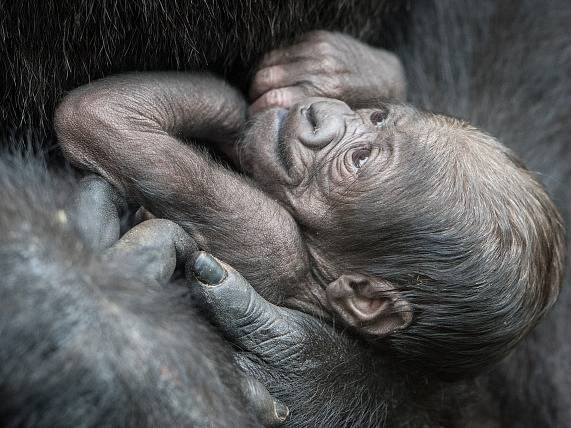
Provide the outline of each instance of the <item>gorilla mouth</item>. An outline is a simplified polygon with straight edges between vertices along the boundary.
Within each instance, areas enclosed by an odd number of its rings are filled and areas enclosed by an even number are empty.
[[[291,157],[288,153],[289,111],[282,108],[273,108],[262,112],[255,116],[246,129],[242,138],[242,145],[239,162],[243,170],[261,183],[268,183],[276,181],[284,184],[292,182],[289,171]]]

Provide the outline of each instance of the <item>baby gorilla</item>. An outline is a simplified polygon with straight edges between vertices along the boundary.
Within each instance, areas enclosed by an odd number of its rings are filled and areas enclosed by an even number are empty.
[[[421,111],[407,105],[384,102],[369,108],[353,110],[342,101],[324,98],[305,98],[288,109],[274,108],[257,113],[242,136],[243,144],[234,144],[246,118],[246,103],[235,90],[213,77],[178,73],[124,75],[94,82],[69,94],[56,113],[57,135],[69,160],[108,179],[130,199],[158,216],[179,222],[202,248],[219,256],[240,271],[266,299],[344,324],[401,360],[450,378],[474,374],[503,357],[528,332],[557,297],[563,272],[564,234],[559,215],[543,188],[509,150],[485,133],[460,120]],[[252,180],[218,163],[198,141],[207,142],[237,159]]]

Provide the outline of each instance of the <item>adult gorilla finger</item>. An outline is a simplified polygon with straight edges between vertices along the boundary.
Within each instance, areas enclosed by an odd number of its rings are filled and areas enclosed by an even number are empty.
[[[250,106],[249,111],[250,114],[255,114],[266,109],[274,107],[279,107],[288,108],[305,98],[307,96],[303,87],[299,86],[290,86],[271,90],[265,93],[261,96]]]
[[[112,247],[106,251],[104,255],[109,261],[118,260],[124,263],[128,263],[130,267],[136,270],[139,275],[153,279],[162,284],[166,284],[171,277],[176,267],[178,261],[184,264],[198,248],[193,239],[178,225],[172,221],[161,219],[152,219],[143,222],[131,229]]]
[[[117,190],[107,181],[96,175],[88,175],[81,180],[69,206],[69,213],[86,245],[97,252],[108,248],[116,242],[120,233],[120,211],[125,208],[125,202]]]
[[[288,323],[282,316],[281,308],[270,303],[261,297],[241,275],[228,265],[221,262],[206,252],[199,252],[193,261],[187,265],[187,272],[192,273],[196,280],[191,284],[197,298],[228,339],[234,342],[240,349],[247,350],[269,359],[278,354],[285,354],[299,343]]]
[[[243,376],[241,380],[241,389],[250,407],[262,425],[269,428],[281,426],[285,421],[289,415],[289,411],[288,407],[279,401],[274,399],[265,387],[261,383],[251,376]]]

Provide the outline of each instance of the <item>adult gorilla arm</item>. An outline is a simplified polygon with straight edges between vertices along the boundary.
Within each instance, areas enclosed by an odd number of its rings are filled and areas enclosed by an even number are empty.
[[[83,178],[80,182],[68,211],[73,216],[84,241],[91,244],[92,249],[101,251],[103,259],[113,266],[114,260],[120,260],[123,268],[137,272],[137,278],[149,286],[158,289],[168,285],[176,267],[196,258],[192,253],[197,250],[196,244],[182,228],[171,221],[159,219],[153,219],[142,222],[128,231],[119,240],[119,213],[124,207],[124,202],[115,189],[107,182],[96,176],[91,175]],[[241,392],[246,400],[248,410],[254,414],[264,427],[273,427],[280,426],[290,413],[287,406],[273,399],[265,387],[253,377],[236,372],[235,378]],[[221,367],[222,372],[229,367]],[[170,286],[171,292],[176,290]]]
[[[114,190],[107,183],[89,177],[77,187],[70,180],[52,177],[35,161],[24,162],[4,157],[0,162],[0,197],[13,203],[0,206],[0,270],[2,277],[0,288],[0,425],[5,426],[228,426],[235,423],[255,427],[258,423],[247,408],[249,400],[263,425],[275,427],[284,417],[278,418],[273,401],[260,385],[238,374],[229,348],[191,306],[185,287],[160,287],[171,275],[177,260],[183,260],[197,247],[175,223],[157,220],[141,224],[108,250],[98,253],[118,237]],[[88,201],[92,213],[89,224],[77,227],[78,213],[86,213]],[[89,237],[97,237],[102,229],[108,241],[99,239],[88,245]],[[74,188],[80,193],[70,201]]]

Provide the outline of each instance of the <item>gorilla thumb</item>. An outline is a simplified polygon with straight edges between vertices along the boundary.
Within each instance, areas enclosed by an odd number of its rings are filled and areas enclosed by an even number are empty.
[[[280,309],[262,298],[240,274],[231,267],[205,252],[199,252],[187,263],[187,276],[191,281],[191,286],[201,304],[213,321],[222,331],[226,337],[242,348],[255,352],[259,344],[269,339],[282,337],[288,328],[281,316]]]

